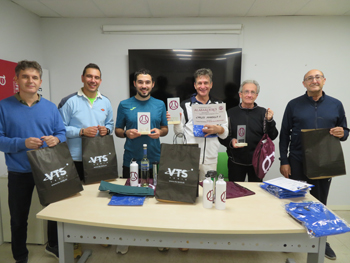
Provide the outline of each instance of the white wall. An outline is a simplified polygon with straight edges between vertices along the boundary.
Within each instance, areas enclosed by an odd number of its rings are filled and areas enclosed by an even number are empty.
[[[15,4],[6,0],[0,0],[0,32],[1,40],[0,57],[1,59],[15,62],[23,59],[36,60],[44,67],[43,55],[42,51],[43,47],[41,40],[42,40],[41,22],[38,16],[32,14]],[[5,163],[4,154],[0,152],[0,176],[4,176],[7,175],[7,169]],[[0,244],[2,243],[1,222],[1,216],[0,219]]]
[[[350,97],[346,96],[349,92],[343,84],[349,68],[350,52],[348,46],[350,39],[349,29],[350,23],[350,17],[271,17],[269,18],[182,19],[42,19],[44,37],[45,61],[51,73],[51,97],[53,102],[57,104],[61,98],[75,91],[81,86],[80,77],[83,67],[90,62],[97,63],[101,68],[103,74],[102,78],[101,91],[109,97],[115,110],[121,100],[128,98],[128,70],[127,53],[128,49],[173,48],[220,48],[243,47],[243,62],[242,79],[253,78],[259,81],[262,88],[257,103],[263,106],[272,108],[275,112],[275,118],[279,129],[282,117],[286,105],[289,100],[304,93],[305,89],[302,85],[303,76],[309,69],[316,68],[323,70],[327,78],[327,82],[324,88],[326,93],[342,100],[346,111],[350,113]],[[239,36],[221,35],[126,35],[108,35],[102,34],[100,27],[105,24],[179,24],[196,23],[211,24],[228,22],[243,24],[243,33]],[[330,205],[336,205],[340,208],[350,208],[350,200],[347,188],[350,183],[350,179],[347,175],[333,179],[329,200]],[[118,153],[118,161],[121,167],[124,140],[115,137],[115,142]],[[279,162],[276,160],[267,179],[279,176]],[[349,142],[342,143],[346,160],[350,153]],[[166,137],[162,138],[162,142],[171,142],[173,132]],[[347,167],[350,172],[350,163],[348,162]],[[276,140],[277,151],[278,153],[278,140]]]

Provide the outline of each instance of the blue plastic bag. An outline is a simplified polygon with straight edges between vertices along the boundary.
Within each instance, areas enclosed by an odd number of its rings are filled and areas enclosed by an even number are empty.
[[[277,186],[266,184],[261,184],[260,187],[268,192],[273,195],[281,199],[291,198],[304,197],[307,192],[308,192],[308,188],[300,190],[297,192],[290,191],[279,187]]]
[[[134,196],[128,195],[114,194],[111,199],[108,205],[117,206],[142,206],[144,202],[145,198],[145,196]]]
[[[296,203],[292,202],[284,206],[288,214],[301,223],[307,230],[310,236],[315,237],[320,237],[339,234],[350,232],[350,227],[346,222],[335,215],[325,207],[322,203],[318,202],[306,202]]]
[[[205,137],[205,136],[207,134],[202,131],[202,130],[204,127],[204,125],[193,125],[193,132],[195,137]],[[211,134],[207,136],[206,137],[207,138],[211,138],[218,137],[218,135],[216,134]]]

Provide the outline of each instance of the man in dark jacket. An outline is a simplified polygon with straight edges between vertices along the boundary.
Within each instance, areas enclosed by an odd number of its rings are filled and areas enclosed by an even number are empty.
[[[310,193],[321,202],[326,205],[331,181],[331,179],[324,179],[310,180],[303,171],[301,137],[301,129],[330,128],[330,134],[336,137],[341,141],[345,141],[349,134],[344,109],[342,103],[338,100],[327,95],[323,91],[323,87],[326,81],[323,72],[314,69],[305,74],[303,84],[307,90],[305,94],[290,101],[287,106],[283,118],[279,144],[280,152],[280,158],[281,162],[280,171],[284,177],[307,182],[314,185],[311,190]],[[327,242],[325,256],[330,259],[336,259],[336,255]]]
[[[252,163],[253,154],[256,147],[263,136],[264,135],[263,126],[265,115],[267,119],[266,123],[266,127],[269,137],[273,140],[278,136],[278,132],[276,128],[276,124],[273,118],[273,111],[270,109],[266,109],[258,106],[255,102],[258,96],[260,90],[260,86],[256,80],[247,80],[242,83],[238,92],[242,102],[237,106],[228,110],[227,112],[229,120],[229,136],[223,140],[219,138],[221,144],[227,147],[227,153],[229,157],[228,161],[229,181],[245,181],[246,176],[248,173],[248,182],[257,182],[261,181],[255,173]],[[245,146],[241,146],[237,142],[237,125],[245,125],[246,127],[245,137],[247,145]]]

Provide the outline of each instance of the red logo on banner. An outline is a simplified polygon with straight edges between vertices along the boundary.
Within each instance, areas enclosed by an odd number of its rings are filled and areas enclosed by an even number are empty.
[[[4,60],[0,60],[0,100],[4,99],[13,95],[19,91],[19,88],[17,84],[14,80],[15,74],[15,68],[17,65],[17,63]]]
[[[147,124],[149,121],[149,117],[146,115],[141,115],[139,119],[140,123],[143,124]]]

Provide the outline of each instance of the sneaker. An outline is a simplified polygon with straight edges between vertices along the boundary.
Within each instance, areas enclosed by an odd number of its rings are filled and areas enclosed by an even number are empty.
[[[79,258],[82,256],[82,251],[81,244],[79,243],[74,243],[74,259]]]
[[[28,257],[24,258],[26,259],[20,260],[16,260],[16,263],[28,263]]]
[[[128,251],[129,246],[125,246],[117,245],[116,251],[117,255],[119,253],[123,255],[127,253]]]
[[[167,247],[158,247],[158,250],[161,252],[165,252],[169,250],[169,248]]]
[[[326,241],[325,256],[325,257],[331,260],[335,260],[336,259],[336,255],[335,253],[330,246],[331,245],[327,242]]]
[[[45,251],[48,255],[49,254],[53,256],[57,259],[59,259],[58,249],[58,245],[56,245],[52,247],[48,246],[50,245],[48,243],[45,249]]]

